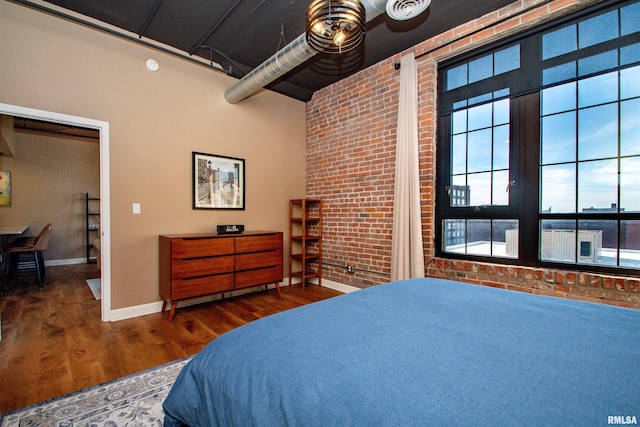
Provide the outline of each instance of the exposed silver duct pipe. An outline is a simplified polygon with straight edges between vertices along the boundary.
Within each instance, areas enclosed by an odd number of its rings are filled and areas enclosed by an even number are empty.
[[[235,83],[225,91],[225,99],[230,103],[235,104],[251,96],[270,83],[287,73],[314,56],[317,52],[308,45],[306,38],[306,34],[304,32],[293,41]],[[387,0],[361,0],[366,12],[366,21],[368,22],[380,15],[385,11]]]
[[[265,86],[296,67],[315,55],[317,52],[310,47],[306,40],[306,34],[302,34],[271,57],[228,88],[225,92],[225,99],[230,103],[235,104],[249,97]]]

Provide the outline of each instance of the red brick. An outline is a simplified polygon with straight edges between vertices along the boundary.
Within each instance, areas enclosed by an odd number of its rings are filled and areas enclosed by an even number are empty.
[[[554,283],[554,272],[549,270],[545,270],[544,273],[544,281],[548,282],[549,283]]]
[[[602,285],[603,289],[613,289],[614,287],[614,278],[612,277],[603,277],[602,280]]]

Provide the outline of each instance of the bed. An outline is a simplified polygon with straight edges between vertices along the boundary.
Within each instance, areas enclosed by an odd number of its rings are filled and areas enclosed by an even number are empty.
[[[189,362],[178,377],[164,403],[166,426],[387,426],[488,425],[492,426],[597,425],[640,419],[640,310],[562,299],[436,279],[412,279],[375,286],[263,318],[219,336]]]

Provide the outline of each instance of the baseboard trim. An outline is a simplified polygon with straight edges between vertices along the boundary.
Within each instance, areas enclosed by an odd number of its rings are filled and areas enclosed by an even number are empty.
[[[163,302],[160,301],[141,305],[112,310],[110,318],[112,322],[160,312],[162,311]],[[252,288],[199,298],[195,298],[178,304],[178,308],[185,307],[192,305],[218,300],[224,296],[229,297],[237,296],[253,292],[263,287]],[[322,286],[344,293],[348,293],[360,290],[360,288],[325,279],[322,279]],[[286,286],[286,280],[280,283],[281,288]],[[273,289],[275,285],[268,285],[268,289]]]
[[[135,317],[162,312],[163,301],[150,303],[119,309],[111,310],[111,321],[123,320]],[[253,288],[245,289],[202,297],[190,299],[186,301],[178,303],[177,307],[180,308],[212,301],[218,300],[224,297],[229,298],[253,292],[264,289],[263,286]],[[276,285],[267,285],[267,289],[274,289]],[[281,287],[286,285],[280,283]],[[170,309],[169,305],[166,310]]]
[[[340,292],[349,293],[360,290],[362,289],[360,288],[349,285],[344,284],[326,279],[323,278],[321,284],[322,282],[322,287],[326,287]],[[317,284],[317,279],[309,280],[313,283]]]
[[[50,260],[46,260],[45,263],[45,267],[51,266],[72,265],[81,264],[86,263],[86,258],[75,258],[73,259],[68,259]]]

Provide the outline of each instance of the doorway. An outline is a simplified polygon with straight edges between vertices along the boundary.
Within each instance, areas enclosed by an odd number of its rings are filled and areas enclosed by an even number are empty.
[[[100,137],[100,201],[101,223],[101,290],[101,321],[106,322],[111,320],[111,271],[110,266],[111,262],[110,255],[110,199],[109,134],[109,123],[102,121],[41,110],[0,103],[0,114],[23,117],[25,118],[88,128],[98,130]]]

